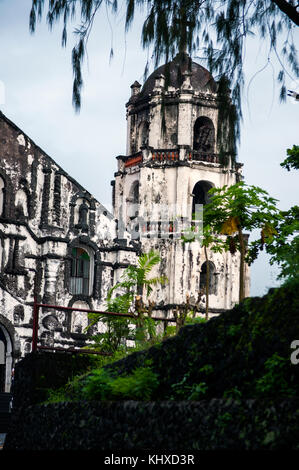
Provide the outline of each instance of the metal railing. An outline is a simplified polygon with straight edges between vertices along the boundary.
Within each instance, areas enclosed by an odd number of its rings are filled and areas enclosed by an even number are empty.
[[[219,155],[209,152],[205,152],[194,150],[184,150],[184,156],[183,160],[192,161],[199,161],[211,163],[220,163]],[[153,149],[151,159],[156,162],[165,162],[176,161],[180,160],[180,151],[177,149]]]
[[[88,349],[84,349],[68,348],[45,346],[38,345],[38,335],[39,313],[40,308],[44,308],[57,310],[62,311],[75,311],[87,313],[87,314],[92,313],[108,316],[128,318],[136,319],[138,316],[131,314],[126,314],[115,312],[100,311],[96,310],[86,309],[74,307],[69,307],[54,305],[50,305],[46,304],[38,303],[35,297],[33,307],[33,321],[32,344],[32,352],[36,352],[39,350],[45,350],[62,351],[67,352],[104,355],[107,356],[112,354],[103,352],[95,351]],[[150,316],[153,321],[172,322],[176,322],[176,318],[164,318]]]
[[[179,159],[179,151],[177,150],[153,150],[152,153],[152,160],[157,161],[178,161]]]
[[[190,152],[188,158],[190,160],[196,161],[200,161],[212,163],[220,163],[218,155],[213,153],[205,153],[198,151],[197,151],[194,150]]]

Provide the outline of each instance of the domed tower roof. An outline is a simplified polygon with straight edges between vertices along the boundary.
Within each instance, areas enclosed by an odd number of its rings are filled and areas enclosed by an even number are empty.
[[[155,86],[156,77],[163,75],[166,79],[165,84],[166,89],[169,87],[173,87],[176,89],[180,88],[183,82],[184,74],[189,71],[190,77],[191,85],[195,91],[210,92],[215,93],[217,90],[217,84],[209,71],[197,63],[191,60],[189,55],[180,53],[172,61],[159,67],[148,77],[140,91],[138,98],[143,99],[150,95],[152,93]]]

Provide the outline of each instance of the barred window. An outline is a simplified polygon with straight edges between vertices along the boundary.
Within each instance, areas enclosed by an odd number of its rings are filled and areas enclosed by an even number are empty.
[[[89,253],[81,247],[76,247],[72,249],[71,271],[70,286],[70,290],[73,295],[80,295],[78,294],[86,295],[90,295],[90,277],[91,259]]]

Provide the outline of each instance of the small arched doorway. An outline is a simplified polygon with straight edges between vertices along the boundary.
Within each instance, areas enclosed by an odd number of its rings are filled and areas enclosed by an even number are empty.
[[[0,392],[9,392],[11,387],[12,360],[12,342],[9,334],[6,328],[0,323]]]

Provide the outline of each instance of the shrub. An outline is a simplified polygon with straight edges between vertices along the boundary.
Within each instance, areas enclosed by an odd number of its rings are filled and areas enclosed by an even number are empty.
[[[287,378],[287,369],[291,367],[289,358],[284,358],[280,356],[275,352],[270,358],[265,361],[265,374],[260,378],[256,382],[256,391],[259,397],[260,396],[274,397],[279,394],[281,396],[292,396],[296,395],[296,390],[292,388],[290,383]]]
[[[132,373],[126,376],[113,377],[104,369],[95,370],[88,376],[82,391],[84,397],[90,400],[100,399],[103,400],[150,400],[153,393],[159,384],[158,377],[149,367],[140,367],[135,369]]]

